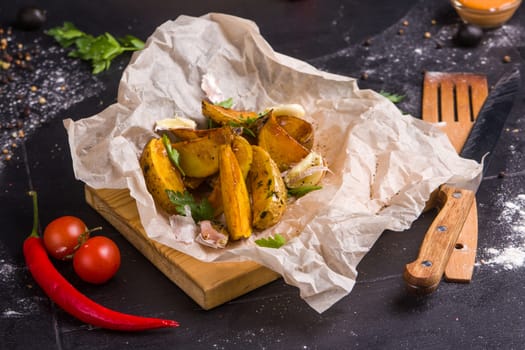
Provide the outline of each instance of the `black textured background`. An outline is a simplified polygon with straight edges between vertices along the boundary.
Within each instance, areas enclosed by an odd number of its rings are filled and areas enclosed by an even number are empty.
[[[489,248],[501,248],[509,243],[513,227],[501,218],[504,203],[525,192],[524,154],[525,144],[523,112],[525,104],[523,89],[496,150],[487,176],[482,183],[477,196],[480,220],[478,261],[472,282],[468,285],[442,283],[435,293],[424,298],[407,295],[402,277],[404,265],[415,258],[424,233],[435,213],[424,214],[407,232],[385,232],[359,266],[359,278],[353,292],[320,316],[301,300],[296,289],[279,280],[213,310],[205,312],[165,277],[84,202],[82,184],[74,179],[62,118],[77,119],[92,115],[115,101],[120,75],[130,56],[118,58],[109,71],[92,78],[88,64],[75,65],[75,75],[84,85],[86,96],[75,94],[76,100],[43,113],[36,104],[32,117],[43,119],[13,150],[10,161],[2,160],[0,173],[0,349],[7,349],[295,349],[523,349],[525,322],[525,268],[506,270],[499,266],[483,264]],[[451,40],[459,22],[447,0],[358,1],[312,0],[250,2],[237,0],[217,1],[194,0],[189,2],[120,0],[61,1],[48,0],[40,6],[48,10],[47,29],[68,20],[89,33],[111,32],[116,35],[133,34],[144,39],[161,23],[182,14],[198,16],[210,12],[225,12],[254,20],[265,37],[276,51],[304,60],[323,70],[356,77],[361,87],[403,94],[407,97],[400,105],[401,110],[419,116],[423,70],[484,72],[492,85],[505,72],[524,65],[525,57],[525,12],[522,8],[509,23],[501,28],[487,32],[483,43],[475,49],[457,48]],[[84,325],[57,308],[33,282],[24,265],[21,246],[31,227],[31,203],[25,192],[31,187],[39,190],[42,224],[64,213],[80,216],[91,226],[104,226],[104,233],[115,239],[122,252],[122,267],[115,279],[100,288],[80,282],[69,264],[56,264],[65,276],[85,294],[105,305],[126,312],[176,319],[181,323],[181,328],[135,334],[112,332]],[[15,30],[16,40],[30,46],[36,42],[46,51],[54,44],[40,32],[22,33]],[[0,3],[0,27],[7,28],[24,0]],[[11,102],[2,86],[1,103],[9,107]],[[14,117],[2,109],[0,117],[2,123]],[[502,63],[505,55],[511,56],[511,63]],[[431,39],[423,38],[426,31],[431,33]]]

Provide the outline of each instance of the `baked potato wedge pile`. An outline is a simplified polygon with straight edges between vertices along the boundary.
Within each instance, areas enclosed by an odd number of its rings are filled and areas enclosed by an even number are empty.
[[[286,105],[268,109],[261,113],[233,109],[202,100],[202,112],[209,120],[210,128],[200,130],[184,127],[167,127],[162,137],[151,139],[142,152],[140,162],[147,188],[157,205],[168,214],[188,215],[188,207],[197,223],[206,221],[206,231],[212,222],[214,227],[220,227],[221,235],[226,234],[229,240],[237,240],[250,237],[253,232],[264,230],[278,223],[286,210],[290,196],[298,197],[312,190],[319,189],[319,185],[327,170],[326,164],[320,154],[312,150],[314,143],[314,131],[312,125],[303,119],[304,111],[299,105]],[[206,215],[193,215],[193,210],[205,209]]]

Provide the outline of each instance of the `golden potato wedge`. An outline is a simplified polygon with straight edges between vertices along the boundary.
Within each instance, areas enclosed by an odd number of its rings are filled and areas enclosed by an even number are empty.
[[[251,123],[255,120],[259,118],[259,113],[252,111],[244,111],[221,107],[203,99],[202,104],[202,114],[212,120],[216,123],[220,125],[238,126],[249,127]]]
[[[203,178],[215,174],[219,168],[219,147],[226,144],[231,144],[234,134],[230,127],[217,128],[217,132],[211,133],[207,136],[181,142],[173,143],[172,147],[178,151],[180,156],[179,163],[186,176],[198,178]]]
[[[292,137],[296,140],[307,149],[311,150],[313,146],[314,138],[313,126],[305,120],[294,116],[280,115],[281,116],[276,116],[276,120],[279,126],[280,126]]]
[[[182,179],[180,172],[173,166],[166,152],[165,147],[161,139],[154,138],[149,141],[142,152],[140,159],[140,165],[143,172],[147,188],[151,194],[156,204],[171,215],[176,213],[175,205],[169,200],[166,190],[169,189],[178,192],[183,192],[185,188]]]
[[[238,162],[244,179],[246,180],[252,163],[252,148],[248,141],[241,136],[235,135],[232,144],[232,150]],[[212,190],[208,197],[209,202],[210,202],[214,209],[214,215],[217,216],[223,213],[223,207],[221,189],[221,185],[220,181],[213,181]]]
[[[232,150],[239,164],[241,171],[244,180],[246,180],[252,163],[252,150],[251,146],[248,141],[241,136],[235,135],[232,144]],[[208,197],[209,202],[213,206],[214,210],[214,215],[218,216],[223,213],[223,206],[221,188],[221,181],[213,181],[212,186],[212,190]]]
[[[252,223],[253,227],[263,230],[276,224],[281,218],[287,206],[287,190],[277,166],[268,153],[261,147],[252,145],[253,155],[253,160],[247,181],[252,197]]]
[[[292,165],[298,162],[309,154],[309,150],[302,145],[283,129],[278,123],[275,116],[271,115],[259,131],[258,136],[258,145],[266,150],[277,165],[280,171],[287,170]]]
[[[197,129],[181,128],[177,128],[175,129],[170,129],[169,132],[171,132],[178,140],[185,141],[204,137],[208,135],[210,131],[215,129]]]
[[[221,194],[223,202],[224,214],[227,228],[230,235],[230,239],[235,240],[248,237],[252,234],[251,219],[251,210],[249,197],[245,181],[242,175],[242,172],[230,145],[220,145],[219,162],[219,171]]]
[[[182,141],[187,141],[191,140],[205,137],[212,138],[220,137],[220,135],[224,134],[224,127],[220,127],[218,128],[202,129],[198,129],[178,128],[169,130],[176,138]],[[242,132],[241,128],[232,127],[231,130],[233,134],[239,134]]]
[[[245,180],[250,169],[253,157],[252,152],[252,148],[250,144],[243,136],[235,135],[232,142],[232,149],[241,169],[244,178]]]

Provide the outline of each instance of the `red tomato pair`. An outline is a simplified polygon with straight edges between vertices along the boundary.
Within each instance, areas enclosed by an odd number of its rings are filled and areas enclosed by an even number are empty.
[[[90,233],[97,229],[89,230],[82,220],[73,216],[63,216],[54,220],[48,224],[44,231],[43,238],[44,245],[49,254],[57,259],[64,260],[72,259],[74,270],[81,279],[89,283],[100,284],[104,283],[114,276],[120,267],[120,252],[118,246],[109,238],[102,236],[90,237]]]

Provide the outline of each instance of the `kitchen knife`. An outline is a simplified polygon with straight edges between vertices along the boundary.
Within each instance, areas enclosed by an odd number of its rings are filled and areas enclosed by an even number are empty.
[[[437,194],[439,205],[441,209],[426,233],[416,260],[406,265],[403,276],[410,290],[419,294],[425,294],[433,292],[438,286],[441,280],[448,261],[467,217],[468,212],[473,202],[479,181],[473,181],[464,188],[457,187],[453,184],[445,184],[440,187]],[[520,70],[515,70],[500,79],[486,100],[460,154],[462,157],[484,162],[483,175],[486,171],[490,160],[490,156],[499,138],[506,120],[511,110],[520,85]]]

